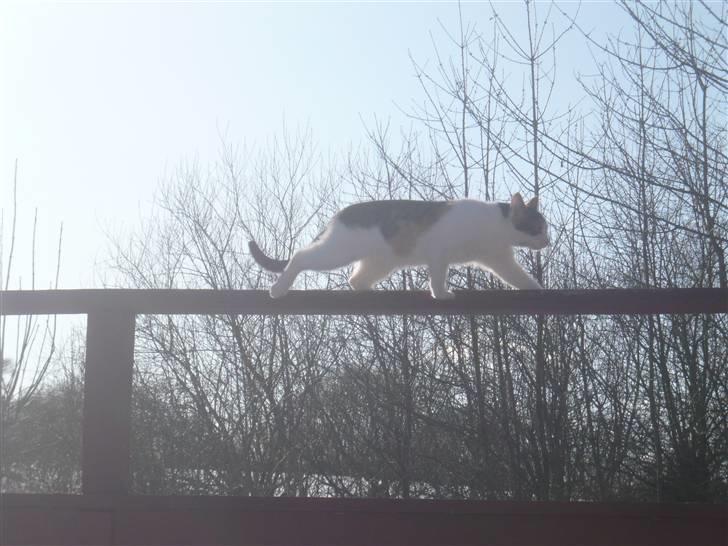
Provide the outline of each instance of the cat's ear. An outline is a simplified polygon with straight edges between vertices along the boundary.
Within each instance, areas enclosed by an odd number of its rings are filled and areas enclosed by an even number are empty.
[[[538,210],[538,206],[539,200],[538,196],[534,196],[526,205],[527,207],[536,210]]]
[[[511,201],[511,207],[515,210],[517,210],[524,207],[524,202],[522,197],[520,193],[516,193],[512,196]]]

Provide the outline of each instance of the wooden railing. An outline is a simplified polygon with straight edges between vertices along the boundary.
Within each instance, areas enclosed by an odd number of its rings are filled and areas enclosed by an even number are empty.
[[[131,395],[135,320],[138,314],[218,314],[273,315],[277,314],[380,315],[428,314],[432,315],[583,314],[663,314],[728,313],[728,289],[701,288],[697,289],[629,289],[561,291],[483,291],[459,292],[454,300],[436,301],[424,292],[363,292],[295,291],[278,301],[259,291],[166,290],[77,290],[0,292],[0,315],[87,314],[87,338],[82,436],[82,496],[3,495],[0,504],[0,544],[36,544],[52,542],[57,532],[59,543],[75,543],[85,535],[105,544],[126,543],[169,544],[187,540],[191,544],[253,543],[280,544],[582,544],[728,544],[725,506],[684,507],[652,505],[553,503],[500,503],[440,501],[401,501],[325,499],[235,499],[164,497],[142,498],[129,496]],[[100,534],[74,535],[89,526],[101,528]],[[159,524],[159,514],[167,514],[168,520]]]

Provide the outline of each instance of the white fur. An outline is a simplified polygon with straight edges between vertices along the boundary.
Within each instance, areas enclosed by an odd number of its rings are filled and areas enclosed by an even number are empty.
[[[540,284],[515,261],[512,247],[520,245],[539,250],[549,244],[547,234],[532,237],[516,229],[509,218],[505,218],[497,204],[470,200],[454,201],[447,212],[419,237],[413,249],[405,256],[397,255],[382,235],[378,227],[353,229],[334,219],[319,239],[307,247],[297,251],[270,290],[271,297],[277,298],[286,294],[298,274],[305,270],[328,271],[356,263],[355,270],[348,281],[354,290],[369,290],[377,282],[396,270],[412,266],[427,266],[430,274],[430,287],[433,298],[449,299],[455,296],[447,287],[448,270],[451,265],[470,264],[491,271],[509,285],[521,289],[541,289]]]

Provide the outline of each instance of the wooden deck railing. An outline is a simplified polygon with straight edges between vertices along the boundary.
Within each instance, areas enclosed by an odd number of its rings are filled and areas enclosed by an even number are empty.
[[[439,501],[403,501],[324,499],[238,499],[129,496],[130,427],[135,318],[140,314],[221,314],[272,315],[276,314],[385,315],[424,314],[436,315],[537,314],[661,314],[728,313],[728,289],[664,289],[549,291],[485,291],[461,292],[451,301],[435,301],[423,292],[293,292],[278,301],[259,291],[165,290],[77,290],[0,292],[0,315],[87,314],[87,338],[82,437],[82,496],[4,495],[0,499],[0,544],[96,543],[111,544],[415,544],[552,544],[567,545],[648,544],[717,545],[728,543],[725,506],[610,505],[598,503],[502,503]]]

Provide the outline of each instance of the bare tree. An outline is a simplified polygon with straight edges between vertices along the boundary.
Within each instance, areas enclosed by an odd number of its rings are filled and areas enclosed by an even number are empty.
[[[12,446],[11,438],[18,435],[21,417],[36,400],[56,354],[56,340],[57,322],[56,317],[25,316],[21,318],[10,317],[3,315],[0,319],[0,434],[5,452],[1,458],[0,469],[3,488],[16,486],[28,478],[21,476],[15,466],[23,462],[24,454],[5,450],[5,446]],[[8,290],[17,283],[18,290],[24,288],[22,275],[14,278],[17,270],[16,257],[17,229],[18,225],[17,200],[18,165],[16,160],[13,178],[13,197],[8,240],[5,231],[5,209],[0,218],[0,280],[3,290]],[[30,249],[30,289],[36,289],[36,239],[38,216],[36,209],[33,220]],[[55,278],[51,287],[57,288],[60,265],[63,230],[61,225],[59,233]],[[4,252],[6,243],[10,247]],[[0,306],[2,306],[2,297],[0,293]]]

